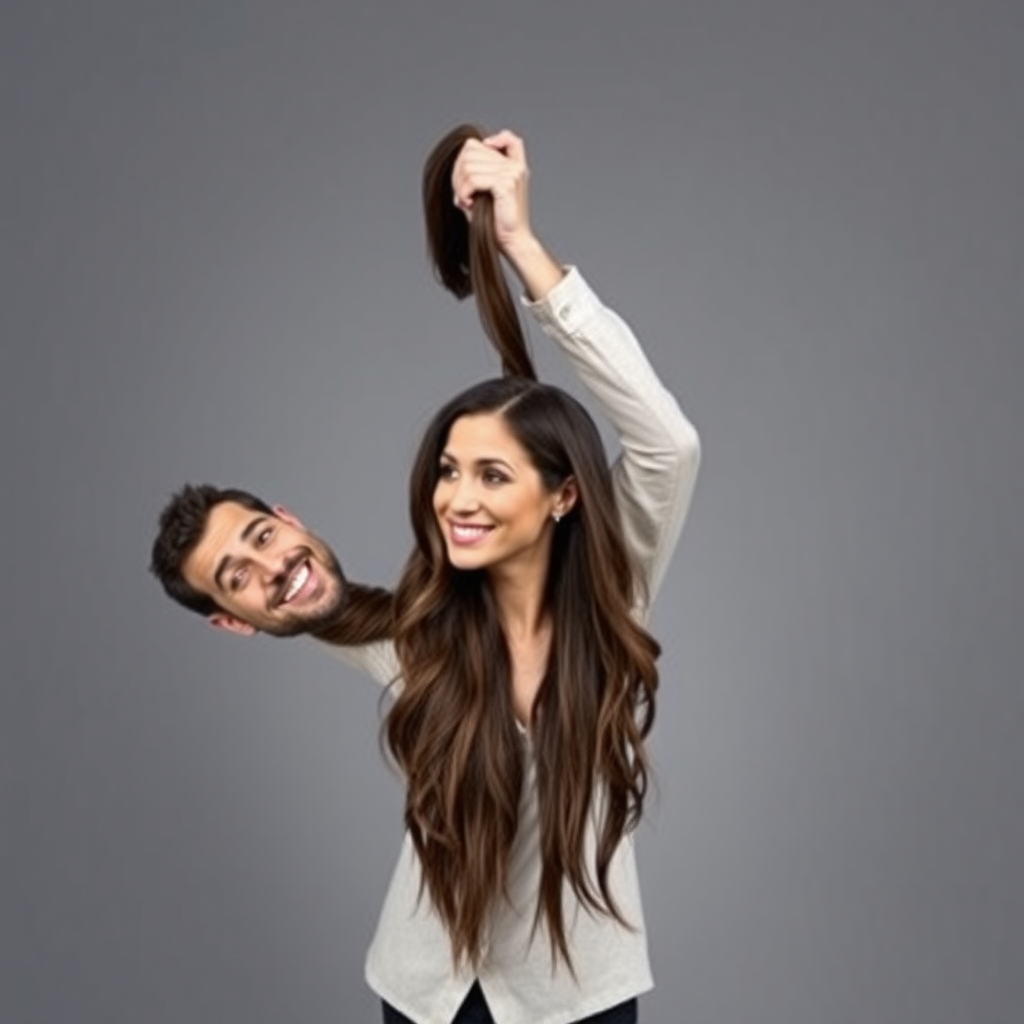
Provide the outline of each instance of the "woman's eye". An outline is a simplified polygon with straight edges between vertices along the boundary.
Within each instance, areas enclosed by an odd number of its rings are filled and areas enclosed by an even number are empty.
[[[484,479],[486,483],[493,484],[498,484],[506,482],[506,477],[498,471],[491,470],[484,473]]]
[[[439,475],[441,479],[448,480],[454,479],[456,475],[455,467],[449,464],[441,464],[439,471]]]

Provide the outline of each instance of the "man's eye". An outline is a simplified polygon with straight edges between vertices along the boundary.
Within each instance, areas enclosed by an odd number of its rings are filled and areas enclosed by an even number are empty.
[[[260,532],[257,539],[258,546],[262,546],[268,542],[273,533],[272,528],[268,527]]]
[[[243,586],[247,577],[247,572],[244,570],[240,570],[232,575],[230,582],[230,589],[235,592]]]

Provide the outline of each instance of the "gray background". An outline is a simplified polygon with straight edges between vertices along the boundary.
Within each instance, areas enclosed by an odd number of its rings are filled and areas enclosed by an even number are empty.
[[[0,712],[0,1020],[5,1024],[274,1024],[377,1020],[361,965],[399,842],[401,789],[377,753],[378,690],[306,643],[229,638],[168,603],[145,571],[157,511],[184,479],[243,484],[287,505],[336,545],[352,577],[393,582],[408,549],[405,478],[419,430],[442,399],[496,368],[472,313],[434,285],[425,262],[417,186],[422,158],[441,132],[464,118],[519,130],[529,142],[536,230],[633,324],[658,369],[703,433],[705,460],[689,524],[656,610],[666,655],[656,742],[661,796],[638,840],[657,986],[640,1004],[645,1022],[719,1024],[1018,1022],[1024,989],[1021,510],[1024,10],[1016,0],[947,2],[403,3],[36,1],[2,8],[2,293],[3,685]],[[536,337],[544,377],[575,388],[564,364]]]

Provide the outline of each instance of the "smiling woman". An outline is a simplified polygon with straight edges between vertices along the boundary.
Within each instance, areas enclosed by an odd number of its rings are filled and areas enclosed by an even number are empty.
[[[564,515],[574,503],[576,487],[571,475],[550,491],[533,459],[509,428],[503,416],[492,413],[462,414],[451,424],[440,460],[432,503],[447,544],[449,562],[459,569],[487,568],[492,572],[525,571],[531,564],[534,571],[543,571],[550,556],[552,531],[547,528],[551,517]]]
[[[524,144],[508,131],[485,139],[466,127],[443,139],[427,163],[425,198],[438,277],[458,295],[476,294],[485,329],[502,357],[507,376],[471,387],[441,409],[426,431],[411,472],[410,507],[416,543],[396,592],[393,672],[400,684],[385,725],[387,744],[407,779],[406,842],[368,958],[366,976],[385,1000],[385,1020],[547,1022],[636,1020],[636,996],[651,984],[631,834],[641,815],[649,777],[645,740],[653,722],[659,647],[642,623],[680,531],[693,488],[699,451],[696,433],[657,378],[628,327],[589,290],[578,271],[557,263],[529,229]],[[610,468],[595,423],[582,405],[562,390],[536,381],[519,322],[504,303],[499,251],[525,286],[527,308],[565,353],[618,429],[624,454]]]

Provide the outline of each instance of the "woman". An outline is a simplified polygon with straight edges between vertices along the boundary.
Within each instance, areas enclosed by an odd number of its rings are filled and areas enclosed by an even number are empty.
[[[504,361],[516,374],[471,388],[445,405],[426,432],[411,477],[411,509],[416,545],[395,595],[395,640],[347,650],[348,657],[386,683],[399,681],[385,727],[387,745],[407,780],[406,839],[366,962],[367,980],[384,1002],[384,1021],[424,1024],[492,1020],[505,1024],[636,1021],[636,995],[652,987],[631,835],[643,809],[648,764],[643,742],[653,718],[658,646],[642,624],[677,539],[692,492],[699,456],[698,436],[650,367],[627,325],[599,302],[577,270],[558,264],[529,226],[526,154],[521,140],[508,131],[461,145],[450,177],[455,206],[480,229],[482,218],[525,289],[528,311],[562,350],[618,430],[623,454],[609,470],[596,428],[580,404],[560,390],[533,382],[525,347]]]

